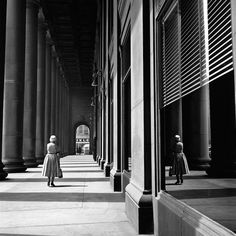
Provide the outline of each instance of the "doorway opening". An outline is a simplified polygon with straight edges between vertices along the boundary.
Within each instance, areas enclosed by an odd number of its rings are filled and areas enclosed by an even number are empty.
[[[88,126],[84,125],[79,125],[76,130],[76,140],[75,151],[76,155],[89,155],[90,153],[90,130]]]

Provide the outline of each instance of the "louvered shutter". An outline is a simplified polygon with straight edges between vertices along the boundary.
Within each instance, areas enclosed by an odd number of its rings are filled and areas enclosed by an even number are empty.
[[[207,78],[206,68],[206,64],[205,43],[204,45],[205,37],[204,25],[203,8],[202,1],[194,0],[195,1],[183,0],[181,2],[181,65],[181,95],[184,96],[200,88],[201,84],[201,80]]]
[[[209,27],[208,25],[209,31],[209,82],[210,82],[216,79],[233,70],[233,62],[232,41],[232,37],[231,14],[231,4],[230,0],[208,0],[208,21]]]
[[[162,31],[163,35],[162,40],[163,38],[162,44],[163,42],[162,49],[162,64],[163,68],[162,73],[162,105],[165,106],[171,103],[180,98],[180,61],[179,57],[180,53],[179,40],[179,33],[178,18],[177,5],[173,5],[171,10],[170,10],[162,21]]]
[[[177,6],[171,8],[163,18],[162,23],[162,72],[162,93],[163,107],[190,93],[216,79],[233,70],[232,32],[231,21],[231,7],[230,0],[218,0],[220,1],[209,0],[207,5],[205,0],[180,0],[181,12],[181,26],[178,19]],[[181,34],[179,32],[181,28]],[[181,50],[179,47],[181,44]]]

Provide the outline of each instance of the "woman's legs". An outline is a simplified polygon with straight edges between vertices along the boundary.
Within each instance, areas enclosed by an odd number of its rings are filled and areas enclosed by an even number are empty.
[[[179,184],[180,183],[179,176],[180,175],[176,174],[176,178],[177,182],[174,184]]]
[[[48,181],[47,184],[49,187],[50,183],[50,177],[48,177]]]
[[[51,185],[49,185],[54,187],[55,186],[54,183],[54,177],[51,177]]]
[[[183,181],[183,174],[181,169],[180,171],[180,182],[182,185]]]

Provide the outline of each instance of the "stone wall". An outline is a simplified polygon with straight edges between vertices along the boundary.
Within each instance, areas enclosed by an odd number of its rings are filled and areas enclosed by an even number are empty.
[[[93,136],[93,127],[91,118],[93,118],[93,108],[91,105],[91,98],[93,95],[93,91],[91,88],[87,88],[81,87],[83,88],[78,88],[70,89],[70,136],[69,134],[70,140],[69,153],[74,155],[75,151],[75,132],[77,127],[82,124],[87,125],[90,129],[90,136],[91,140]]]
[[[235,235],[233,232],[192,208],[184,203],[180,201],[168,194],[164,192],[160,192],[157,198],[154,199],[154,207],[155,217],[154,221],[155,229],[155,235],[164,236],[186,236],[195,235],[200,236],[213,235],[217,236],[218,235],[222,235],[226,236]]]

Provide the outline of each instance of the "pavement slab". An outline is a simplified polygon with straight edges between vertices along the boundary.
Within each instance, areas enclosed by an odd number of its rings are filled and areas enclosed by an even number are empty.
[[[111,187],[109,178],[104,177],[104,173],[93,159],[91,155],[68,156],[61,159],[61,167],[63,171],[63,179],[56,178],[55,183],[56,187],[47,187],[47,179],[41,175],[42,165],[35,168],[29,168],[25,173],[10,173],[7,179],[0,182],[0,235],[9,236],[7,235],[18,236],[58,235],[69,236],[73,235],[77,236],[94,235],[102,236],[106,235],[113,236],[121,236],[138,235],[129,221],[125,213],[125,205],[123,193],[117,192],[113,192]]]
[[[168,166],[166,169],[166,188],[167,192],[176,198],[184,202],[188,205],[234,232],[236,232],[236,178],[212,178],[208,177],[205,171],[190,171],[190,175],[184,176],[184,183],[181,185],[175,185],[176,180],[174,176],[170,177],[168,175]]]

